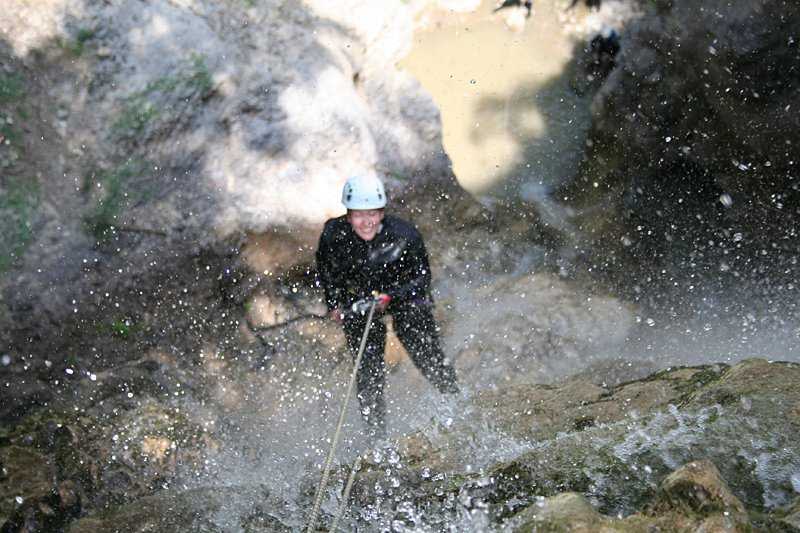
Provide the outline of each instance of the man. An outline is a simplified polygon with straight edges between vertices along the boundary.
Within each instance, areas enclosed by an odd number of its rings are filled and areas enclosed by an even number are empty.
[[[316,256],[319,280],[324,290],[330,318],[342,324],[351,353],[357,354],[367,321],[367,312],[352,308],[356,302],[377,300],[376,310],[357,377],[358,396],[363,417],[376,436],[385,435],[385,404],[383,394],[385,382],[385,365],[383,357],[386,337],[386,327],[381,317],[384,313],[392,314],[395,331],[412,360],[428,380],[442,393],[458,393],[454,368],[446,359],[440,347],[430,291],[431,275],[426,250],[420,234],[412,225],[394,216],[385,215],[386,196],[382,182],[375,176],[359,176],[348,179],[343,189],[342,200],[348,214],[327,221],[321,236]]]

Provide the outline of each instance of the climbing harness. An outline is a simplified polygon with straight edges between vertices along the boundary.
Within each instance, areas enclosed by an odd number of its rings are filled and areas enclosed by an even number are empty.
[[[333,436],[331,447],[324,466],[322,477],[315,496],[314,504],[307,526],[306,533],[312,533],[315,526],[322,500],[323,493],[328,480],[333,459],[344,422],[347,407],[356,380],[359,367],[365,348],[374,313],[378,300],[372,298],[369,308],[366,324],[347,390],[343,400],[340,414],[337,426]],[[351,472],[351,478],[355,476],[356,466]],[[352,487],[352,479],[349,479],[347,484]],[[341,510],[336,519],[337,523],[341,514]],[[350,493],[347,487],[346,492]]]

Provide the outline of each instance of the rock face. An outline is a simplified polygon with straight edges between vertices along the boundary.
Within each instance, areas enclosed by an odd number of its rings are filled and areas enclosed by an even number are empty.
[[[571,531],[588,533],[593,531],[618,532],[643,532],[655,530],[741,532],[751,531],[753,527],[740,501],[732,495],[713,463],[706,461],[688,463],[671,474],[662,482],[659,495],[649,510],[623,519],[604,516],[597,512],[583,495],[575,493],[566,493],[543,499],[514,517],[512,521],[517,524],[512,530],[516,532]]]
[[[676,368],[613,387],[600,387],[577,378],[554,386],[524,386],[461,399],[458,410],[464,414],[449,424],[438,423],[394,443],[381,445],[362,457],[362,469],[357,473],[347,527],[375,531],[387,528],[436,529],[450,524],[461,530],[552,531],[723,531],[780,530],[796,523],[797,495],[791,481],[800,468],[797,445],[800,366],[750,359],[734,366]],[[260,484],[182,489],[179,484],[140,498],[132,493],[101,510],[83,493],[83,519],[69,522],[68,531],[141,531],[162,528],[210,531],[290,531],[304,526],[318,479],[318,471],[292,478],[291,490],[280,492]],[[29,502],[46,495],[47,482],[32,482],[15,489],[4,485],[3,508],[12,525],[27,508],[8,497],[14,493]],[[3,459],[28,448],[26,457],[49,478],[46,446],[15,437],[13,444],[0,447]],[[349,469],[347,465],[334,472],[318,525],[329,528]],[[131,472],[134,480],[147,480],[146,469]],[[59,474],[62,483],[79,483],[80,479]],[[213,458],[213,447],[205,450]]]
[[[143,287],[190,286],[214,262],[230,273],[248,236],[277,235],[254,243],[260,250],[259,272],[277,272],[310,259],[321,222],[340,211],[340,186],[350,174],[373,171],[384,177],[392,194],[432,184],[448,189],[454,184],[441,144],[438,110],[414,80],[393,66],[411,42],[413,12],[401,2],[379,7],[369,2],[220,2],[129,1],[100,3],[77,0],[42,2],[14,1],[0,16],[0,104],[3,145],[2,245],[13,253],[3,263],[3,329],[17,338],[2,349],[15,354],[32,326],[65,329],[65,320],[92,320],[99,314],[115,313],[93,296],[107,293],[121,308],[136,307],[135,294]]]
[[[564,193],[583,210],[582,226],[596,250],[595,266],[618,277],[652,295],[694,275],[694,290],[711,292],[748,282],[776,297],[787,296],[788,311],[795,312],[797,255],[800,248],[796,228],[800,210],[800,187],[796,171],[800,96],[797,74],[799,53],[795,29],[800,21],[800,8],[793,2],[765,0],[758,1],[708,2],[699,8],[678,2],[661,1],[650,4],[649,14],[625,29],[618,65],[594,100],[593,134],[582,174]]]
[[[339,201],[342,182],[351,174],[374,171],[384,178],[397,206],[405,195],[416,193],[434,204],[442,191],[459,196],[441,144],[438,110],[416,81],[393,66],[411,42],[413,7],[404,3],[251,1],[116,1],[56,0],[33,3],[13,0],[0,16],[0,247],[11,252],[0,259],[0,328],[3,332],[0,372],[17,401],[0,409],[0,419],[10,420],[53,399],[54,382],[70,381],[66,370],[103,371],[123,361],[136,360],[153,347],[197,355],[207,338],[237,340],[239,311],[249,287],[311,261],[322,221],[343,211]],[[424,196],[423,187],[438,191]]]
[[[742,503],[731,493],[714,464],[708,461],[701,461],[688,464],[668,476],[662,483],[656,506],[661,505],[669,508],[678,509],[684,508],[705,515],[716,513],[723,513],[735,520],[744,521],[742,517],[745,513],[745,509]]]
[[[563,492],[580,492],[605,515],[642,513],[657,516],[671,513],[680,530],[694,530],[687,508],[716,523],[729,521],[735,529],[749,520],[742,512],[742,503],[749,511],[776,510],[794,497],[789,481],[798,464],[793,435],[800,423],[794,411],[799,399],[789,380],[799,372],[797,365],[751,360],[732,367],[678,368],[608,389],[572,380],[559,387],[523,387],[479,396],[461,421],[447,427],[434,427],[400,441],[396,460],[373,459],[354,489],[357,505],[378,508],[385,517],[400,511],[404,500],[427,506],[429,516],[462,520],[467,530],[482,522],[503,523],[527,505]],[[479,452],[471,443],[493,432],[504,436]],[[721,471],[721,479],[707,462],[668,477],[672,471],[697,460],[711,461]],[[590,525],[597,515],[581,512],[576,517]],[[756,512],[752,520],[766,520]],[[392,471],[387,481],[385,468]]]

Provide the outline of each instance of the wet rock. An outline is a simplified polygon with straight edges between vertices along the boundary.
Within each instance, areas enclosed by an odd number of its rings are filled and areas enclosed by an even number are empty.
[[[46,405],[55,398],[53,387],[47,383],[34,378],[25,379],[13,380],[10,385],[6,390],[14,401],[3,402],[0,406],[0,422],[4,424],[11,424],[24,416],[30,411],[38,407]]]
[[[251,8],[240,4],[220,6],[208,0],[191,7],[162,0],[144,8],[134,1],[86,6],[71,1],[59,7],[15,0],[0,18],[0,27],[15,55],[43,57],[42,70],[50,68],[30,102],[71,101],[69,135],[48,135],[48,152],[29,155],[48,164],[38,185],[44,198],[59,197],[60,209],[36,209],[37,229],[22,268],[5,281],[4,305],[9,300],[14,336],[31,347],[23,330],[44,320],[59,324],[76,313],[98,316],[86,302],[90,290],[98,294],[129,288],[136,276],[150,276],[163,267],[152,258],[170,256],[164,278],[180,272],[184,287],[200,292],[194,276],[174,264],[203,252],[237,255],[243,236],[277,233],[264,263],[283,270],[310,258],[322,221],[343,211],[339,201],[341,184],[351,173],[379,172],[398,201],[407,189],[433,183],[454,190],[455,181],[441,147],[439,111],[417,82],[394,66],[410,45],[413,28],[413,9],[401,2],[380,10],[368,2],[351,1],[348,8],[322,1],[288,5],[276,0],[258,3]],[[97,28],[98,61],[63,63],[47,54],[53,42],[71,38],[58,21],[67,17],[71,26]],[[47,177],[66,173],[88,177],[77,187]],[[42,103],[45,118],[64,118],[63,112]],[[70,151],[81,145],[92,158],[73,158]],[[83,262],[99,255],[104,261]]]
[[[731,517],[742,526],[747,523],[746,511],[741,501],[733,495],[717,469],[712,462],[704,460],[690,463],[669,475],[662,483],[655,507],[689,512],[705,516],[722,513]]]
[[[577,533],[587,533],[600,530],[600,525],[603,518],[592,506],[583,495],[575,493],[566,493],[544,499],[525,510],[516,517],[515,521],[522,522],[520,526],[514,528],[514,533],[525,533],[559,531],[571,531]]]
[[[798,117],[791,112],[800,104],[797,78],[789,75],[797,61],[796,27],[800,18],[798,5],[770,1],[757,3],[739,0],[731,2],[714,1],[699,12],[684,5],[665,2],[626,28],[622,37],[624,52],[593,103],[593,132],[585,166],[566,194],[587,213],[580,221],[599,251],[595,257],[637,299],[636,289],[665,305],[673,293],[669,287],[685,287],[681,281],[706,270],[711,275],[691,280],[695,288],[706,285],[717,295],[728,289],[736,294],[730,303],[744,314],[753,311],[753,301],[736,297],[751,284],[789,302],[796,301],[796,287],[781,284],[797,278],[797,235],[784,223],[796,215],[800,201],[791,169],[794,164],[785,147],[798,145]],[[766,288],[760,281],[774,274],[775,289]],[[687,310],[685,300],[675,304],[674,313],[684,314]],[[793,244],[774,248],[770,243],[780,241]],[[790,303],[784,311],[797,313]],[[603,205],[602,214],[590,207]]]
[[[740,531],[792,521],[797,508],[777,509],[797,498],[790,487],[798,468],[796,431],[786,414],[796,408],[799,365],[750,360],[729,367],[722,365],[665,370],[636,381],[603,387],[581,378],[548,385],[521,385],[479,394],[459,406],[469,415],[457,421],[438,422],[395,443],[388,443],[364,456],[352,491],[353,505],[363,512],[348,518],[355,529],[369,516],[369,527],[387,526],[396,519],[406,527],[438,528],[466,517],[517,531]],[[202,457],[213,457],[213,443],[194,433],[192,419],[150,401],[128,407],[112,419],[104,418],[102,428],[86,414],[35,419],[31,415],[4,437],[0,463],[10,472],[0,479],[0,486],[8,488],[15,467],[40,469],[42,482],[29,490],[31,504],[13,520],[43,520],[49,509],[81,507],[86,517],[72,524],[70,531],[233,530],[247,523],[246,531],[289,531],[301,528],[316,485],[317,475],[299,479],[299,496],[289,504],[261,487],[175,490],[175,474],[203,472]],[[349,466],[334,470],[329,489],[334,502],[349,473]],[[327,503],[319,524],[331,522],[332,504]],[[21,449],[28,462],[5,456]],[[58,501],[50,499],[57,488],[63,489]],[[21,509],[12,505],[7,518]],[[734,398],[722,405],[719,399]]]
[[[274,326],[284,322],[292,316],[291,309],[277,298],[264,295],[255,295],[247,304],[247,319],[254,328]]]
[[[638,528],[659,527],[663,530],[692,531],[701,526],[713,530],[746,530],[749,523],[745,509],[775,508],[793,497],[787,481],[798,467],[797,429],[786,423],[786,412],[796,394],[791,385],[800,375],[798,365],[752,360],[730,367],[718,366],[670,369],[636,381],[605,389],[583,382],[568,382],[560,385],[513,387],[479,395],[469,409],[468,422],[457,422],[448,426],[436,425],[399,440],[399,458],[390,475],[400,486],[392,489],[379,465],[358,477],[354,490],[359,502],[393,511],[386,494],[395,498],[410,497],[419,502],[434,500],[441,502],[437,512],[453,513],[450,497],[487,515],[492,522],[502,522],[538,501],[565,492],[580,492],[605,516],[631,515],[653,506],[652,514],[639,514],[629,520]],[[516,451],[486,450],[475,455],[476,442],[491,440],[494,431],[515,436]],[[729,407],[720,406],[711,391],[728,385],[738,401]],[[680,509],[680,498],[669,496],[684,487],[697,498]],[[747,408],[741,404],[734,381],[742,385],[748,392]],[[674,471],[681,466],[697,460],[700,464]],[[721,465],[721,476],[707,461]],[[626,525],[605,525],[627,531]],[[705,515],[694,508],[707,506]]]
[[[34,533],[62,531],[66,525],[81,513],[81,500],[75,486],[70,482],[63,482],[45,496],[26,500],[17,508],[0,529],[4,533]]]
[[[795,502],[787,508],[785,516],[778,520],[793,532],[800,531],[800,496],[793,501]]]
[[[8,509],[0,508],[3,513],[15,508],[17,496],[22,500],[48,501],[57,493],[60,507],[72,509],[76,505],[87,512],[113,504],[118,505],[169,486],[181,472],[200,476],[206,469],[205,460],[217,445],[204,429],[178,410],[167,408],[151,400],[140,399],[133,404],[122,407],[108,400],[105,405],[109,411],[98,411],[96,407],[81,413],[40,410],[24,418],[4,436],[10,445],[0,448],[0,461],[8,473],[0,482],[0,493]]]
[[[3,475],[0,479],[0,524],[12,517],[21,506],[30,501],[37,502],[48,498],[51,493],[55,471],[52,464],[45,455],[29,447],[13,445],[0,447],[0,464],[3,470]]]
[[[597,512],[582,494],[567,493],[539,500],[509,521],[509,525],[517,532],[548,531],[570,531],[589,532],[596,531],[619,532],[674,531],[745,532],[753,529],[742,503],[732,494],[712,462],[698,461],[684,466],[669,475],[662,483],[659,494],[649,507],[648,511],[624,518],[604,516]]]
[[[519,276],[501,275],[465,294],[459,294],[452,304],[454,316],[460,317],[448,333],[453,338],[461,340],[453,349],[459,353],[456,358],[459,374],[479,388],[490,388],[501,384],[507,386],[523,380],[541,382],[569,374],[574,368],[574,361],[589,362],[594,354],[619,341],[632,328],[634,319],[630,308],[613,298],[600,296],[591,299],[590,305],[585,305],[574,298],[564,282],[548,274],[524,274]],[[558,312],[545,312],[556,307]],[[445,306],[451,302],[444,300]]]

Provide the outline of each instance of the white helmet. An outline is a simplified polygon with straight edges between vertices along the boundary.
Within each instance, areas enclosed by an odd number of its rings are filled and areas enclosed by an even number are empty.
[[[342,202],[347,209],[363,210],[384,208],[386,204],[386,196],[383,184],[378,178],[373,175],[359,176],[350,177],[345,184],[342,193]]]

